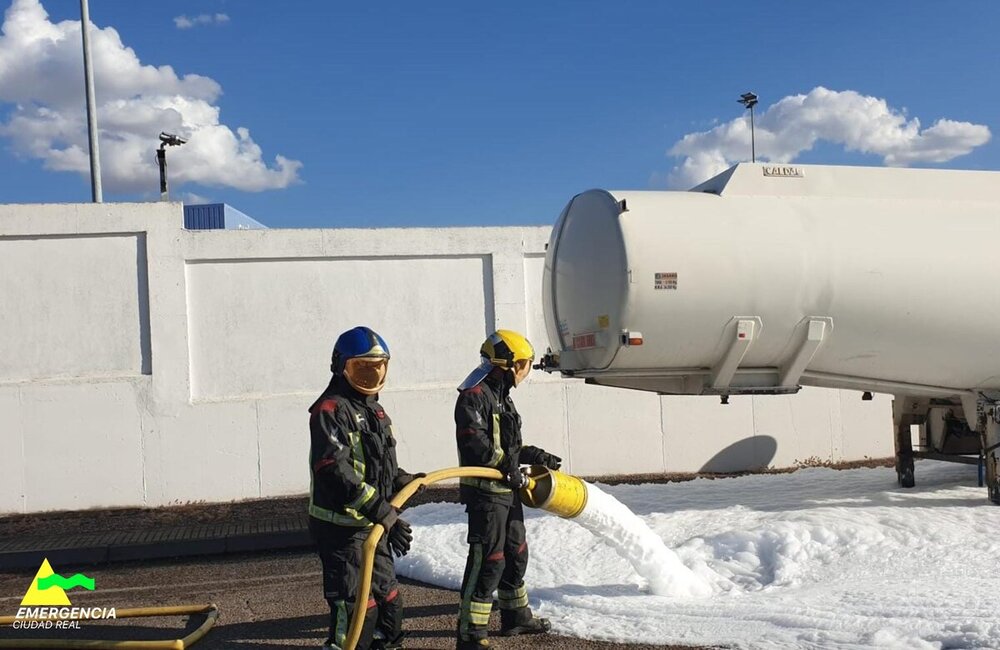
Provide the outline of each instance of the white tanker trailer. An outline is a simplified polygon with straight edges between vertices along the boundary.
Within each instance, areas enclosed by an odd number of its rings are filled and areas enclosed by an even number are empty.
[[[989,498],[1000,504],[1000,270],[1000,172],[756,164],[740,164],[689,191],[610,192],[592,189],[573,198],[559,217],[546,250],[543,297],[548,337],[554,348],[542,361],[541,367],[596,384],[673,394],[729,395],[794,393],[803,385],[892,393],[899,483],[912,487],[914,455],[984,464]],[[909,428],[920,423],[934,442],[925,451],[912,449]]]

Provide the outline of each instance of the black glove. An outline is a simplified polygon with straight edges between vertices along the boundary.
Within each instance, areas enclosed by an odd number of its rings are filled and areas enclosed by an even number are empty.
[[[410,548],[412,540],[412,530],[410,525],[404,520],[399,517],[399,511],[393,508],[387,516],[380,522],[386,531],[388,545],[392,553],[399,557],[406,555]]]
[[[510,450],[505,455],[497,468],[503,475],[502,481],[509,487],[514,490],[519,489],[524,483],[524,477],[520,470],[519,454],[520,448]]]
[[[505,475],[505,481],[508,487],[516,491],[523,487],[527,484],[527,479],[524,473],[520,469],[519,467],[515,467],[514,469]]]
[[[542,451],[536,456],[537,462],[552,470],[558,470],[561,465],[561,458],[548,452]]]
[[[418,478],[422,478],[426,476],[426,473],[422,473],[408,474],[404,473],[397,476],[393,486],[394,492],[397,492],[414,480]],[[421,493],[426,487],[426,485],[421,484],[414,493],[414,496]]]
[[[561,458],[553,454],[549,453],[538,447],[528,445],[521,448],[521,458],[525,463],[533,465],[541,465],[553,470],[559,469],[561,465]]]

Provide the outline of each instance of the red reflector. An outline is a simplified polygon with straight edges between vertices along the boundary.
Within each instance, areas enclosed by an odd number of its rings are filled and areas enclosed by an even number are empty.
[[[744,333],[739,333],[738,336],[739,339],[743,339],[746,338],[746,334]]]
[[[642,345],[643,343],[643,339],[639,337],[635,337],[633,338],[629,338],[627,343],[631,346],[635,346]]]

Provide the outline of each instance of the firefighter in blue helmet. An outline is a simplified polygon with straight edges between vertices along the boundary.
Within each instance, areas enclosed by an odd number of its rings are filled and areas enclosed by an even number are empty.
[[[322,563],[324,595],[331,609],[330,630],[324,649],[342,649],[355,606],[368,609],[357,650],[402,648],[402,599],[398,590],[393,557],[407,554],[412,537],[411,528],[388,502],[395,492],[421,474],[411,475],[398,468],[391,420],[378,401],[378,393],[385,384],[390,355],[387,343],[368,327],[356,327],[341,334],[333,348],[330,384],[310,409],[311,450],[310,455],[311,487],[308,522]],[[371,586],[371,597],[367,603],[354,602],[359,587],[362,546],[375,522],[382,524],[386,531],[377,548]]]
[[[455,411],[456,439],[461,466],[484,466],[498,469],[506,476],[503,481],[472,478],[460,478],[460,499],[467,511],[469,553],[462,586],[456,650],[491,648],[487,632],[494,590],[498,593],[502,636],[549,632],[550,625],[547,619],[535,617],[529,607],[523,578],[528,560],[522,505],[516,493],[526,482],[520,464],[539,464],[558,470],[562,459],[537,447],[522,445],[521,419],[509,394],[530,372],[535,351],[524,336],[508,330],[498,330],[487,338],[480,350],[482,362],[460,386]]]

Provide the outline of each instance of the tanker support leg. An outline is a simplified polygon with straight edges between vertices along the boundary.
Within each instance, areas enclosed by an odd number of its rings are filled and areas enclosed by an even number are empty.
[[[1000,405],[994,404],[987,409],[987,415],[985,423],[981,430],[982,434],[982,445],[985,468],[985,480],[988,492],[988,497],[993,503],[1000,504],[1000,421]]]
[[[899,486],[906,488],[911,488],[915,486],[913,450],[910,425],[922,423],[928,405],[922,400],[897,394],[893,400],[893,415],[895,451],[895,465]]]

